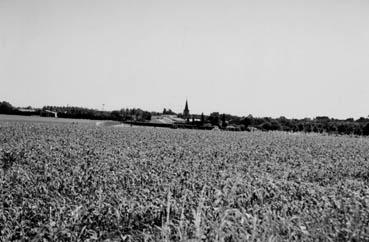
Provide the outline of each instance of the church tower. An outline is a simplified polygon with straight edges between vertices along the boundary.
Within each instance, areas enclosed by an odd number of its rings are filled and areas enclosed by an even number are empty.
[[[183,112],[183,115],[184,119],[189,120],[190,116],[189,108],[188,107],[188,103],[186,99],[186,101],[185,108]]]

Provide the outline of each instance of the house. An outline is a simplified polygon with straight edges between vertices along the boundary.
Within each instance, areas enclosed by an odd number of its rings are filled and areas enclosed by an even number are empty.
[[[248,129],[252,132],[260,131],[258,128],[254,127],[248,127]]]
[[[225,129],[228,131],[239,131],[239,128],[232,125],[228,125]]]
[[[42,110],[40,114],[40,116],[47,117],[52,117],[56,118],[58,117],[57,112],[49,110]]]
[[[18,108],[17,110],[17,114],[22,115],[30,116],[33,115],[38,115],[38,114],[37,110],[30,108]]]

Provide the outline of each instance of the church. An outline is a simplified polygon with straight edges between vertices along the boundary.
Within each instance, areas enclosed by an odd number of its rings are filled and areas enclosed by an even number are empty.
[[[179,117],[180,117],[185,121],[183,122],[190,123],[190,121],[193,125],[195,122],[201,122],[201,115],[197,115],[193,114],[191,116],[190,111],[188,106],[188,102],[186,98],[186,100],[185,107],[182,114],[179,115]]]
[[[188,102],[186,99],[185,108],[183,112],[183,118],[188,121],[189,121],[190,115],[189,109],[188,106]]]
[[[174,114],[167,114],[153,115],[151,118],[150,123],[157,124],[183,124],[191,122],[189,121],[194,121],[194,117],[191,116],[190,111],[188,106],[188,102],[186,99],[185,105],[185,109],[184,107],[183,113],[179,113],[178,115]]]

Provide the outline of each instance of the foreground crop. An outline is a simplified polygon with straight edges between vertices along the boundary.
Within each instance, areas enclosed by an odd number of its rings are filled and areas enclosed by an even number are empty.
[[[369,240],[369,139],[340,137],[279,133],[243,133],[173,130],[149,128],[106,128],[77,124],[0,123],[0,183],[0,240],[87,240],[155,240],[217,240],[221,241],[314,240]]]

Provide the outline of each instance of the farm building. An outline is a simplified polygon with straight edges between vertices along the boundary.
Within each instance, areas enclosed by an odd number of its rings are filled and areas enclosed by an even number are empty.
[[[58,117],[57,112],[52,111],[48,110],[45,110],[41,111],[41,112],[40,116],[47,117],[52,117],[56,118]]]
[[[23,115],[29,116],[32,115],[38,115],[38,114],[37,110],[30,108],[18,108],[17,110],[18,114]]]
[[[167,124],[184,123],[185,123],[185,120],[176,116],[177,115],[159,115],[155,116],[152,116],[151,119],[150,123]]]
[[[239,128],[232,125],[228,125],[226,128],[227,131],[238,131],[239,129]]]
[[[249,127],[249,130],[253,132],[260,131],[258,128],[254,127]]]

